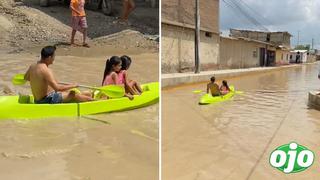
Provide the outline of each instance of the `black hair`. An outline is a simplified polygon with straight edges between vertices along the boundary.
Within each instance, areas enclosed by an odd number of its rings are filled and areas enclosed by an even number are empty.
[[[120,57],[122,62],[122,66],[121,70],[125,70],[129,69],[130,66],[132,61],[130,57],[126,55],[124,55]]]
[[[41,51],[41,59],[43,60],[49,57],[54,55],[56,48],[55,46],[48,46],[44,47]]]
[[[112,56],[109,60],[108,58],[105,65],[105,69],[102,82],[102,85],[104,81],[106,76],[110,74],[112,71],[113,66],[116,65],[120,64],[121,62],[121,61],[120,57],[116,56]]]
[[[211,82],[215,82],[215,77],[213,76],[210,78]]]
[[[229,91],[230,89],[226,80],[223,80],[222,82],[223,86],[225,86]]]

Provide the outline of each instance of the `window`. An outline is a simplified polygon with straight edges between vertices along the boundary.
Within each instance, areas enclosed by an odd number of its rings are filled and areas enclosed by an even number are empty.
[[[270,42],[270,34],[268,32],[266,40],[268,42]]]
[[[256,59],[257,55],[257,51],[255,51],[257,50],[253,51],[253,57],[255,57]]]
[[[208,37],[212,38],[210,37],[212,37],[212,33],[208,32],[205,32],[205,36]]]

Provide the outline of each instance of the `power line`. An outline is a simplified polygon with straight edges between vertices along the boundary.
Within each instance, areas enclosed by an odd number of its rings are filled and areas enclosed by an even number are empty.
[[[234,10],[236,10],[231,12],[235,13],[235,15],[237,15],[236,12],[234,12],[238,10],[235,8],[235,7],[224,0],[222,0],[225,4],[226,6]],[[249,23],[247,22],[251,23],[249,20],[242,16],[235,16],[240,19],[238,20],[240,20],[244,23]]]
[[[252,13],[256,15],[257,16],[261,17],[261,19],[262,19],[268,24],[272,25],[273,23],[263,16],[253,8],[248,5],[248,3],[242,0],[239,0],[239,2],[240,2],[245,6],[252,11]]]
[[[232,7],[234,6],[230,4],[224,0],[222,0],[225,4],[226,6],[230,8],[236,10],[231,12],[235,13],[236,16],[236,12],[234,12],[238,10],[234,7]],[[247,22],[251,23],[249,20],[242,16],[238,16],[236,17],[240,19],[238,20],[240,20],[244,23],[248,23]]]
[[[250,15],[243,7],[238,1],[234,1],[230,0],[229,1],[225,0],[222,1],[229,7],[235,10],[236,11],[240,12],[246,19],[247,20],[254,25],[260,29],[265,30],[263,31],[268,31],[269,33],[269,30],[264,26],[255,18]]]
[[[242,7],[240,3],[238,3],[238,1],[229,0],[239,9],[240,12],[248,18],[250,18],[248,19],[262,29],[266,31],[270,31],[267,28],[262,25],[263,24],[259,22],[256,18],[252,16]]]

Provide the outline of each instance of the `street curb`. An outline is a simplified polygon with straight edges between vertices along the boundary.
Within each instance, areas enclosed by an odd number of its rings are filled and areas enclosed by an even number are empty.
[[[206,71],[202,72],[199,74],[195,74],[191,72],[185,73],[163,74],[161,80],[162,88],[167,88],[176,86],[180,85],[197,83],[206,82],[211,78],[209,77],[215,76],[216,78],[217,79],[230,78],[238,76],[246,75],[254,73],[260,73],[289,68],[300,67],[303,65],[311,64],[315,64],[313,63],[306,63],[302,64],[292,64],[283,66],[275,67],[259,67],[243,69],[230,69],[226,70]]]

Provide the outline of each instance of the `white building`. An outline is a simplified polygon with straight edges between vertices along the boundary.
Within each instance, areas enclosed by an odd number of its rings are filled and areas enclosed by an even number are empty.
[[[308,50],[294,50],[290,52],[290,63],[306,63],[308,59]]]

